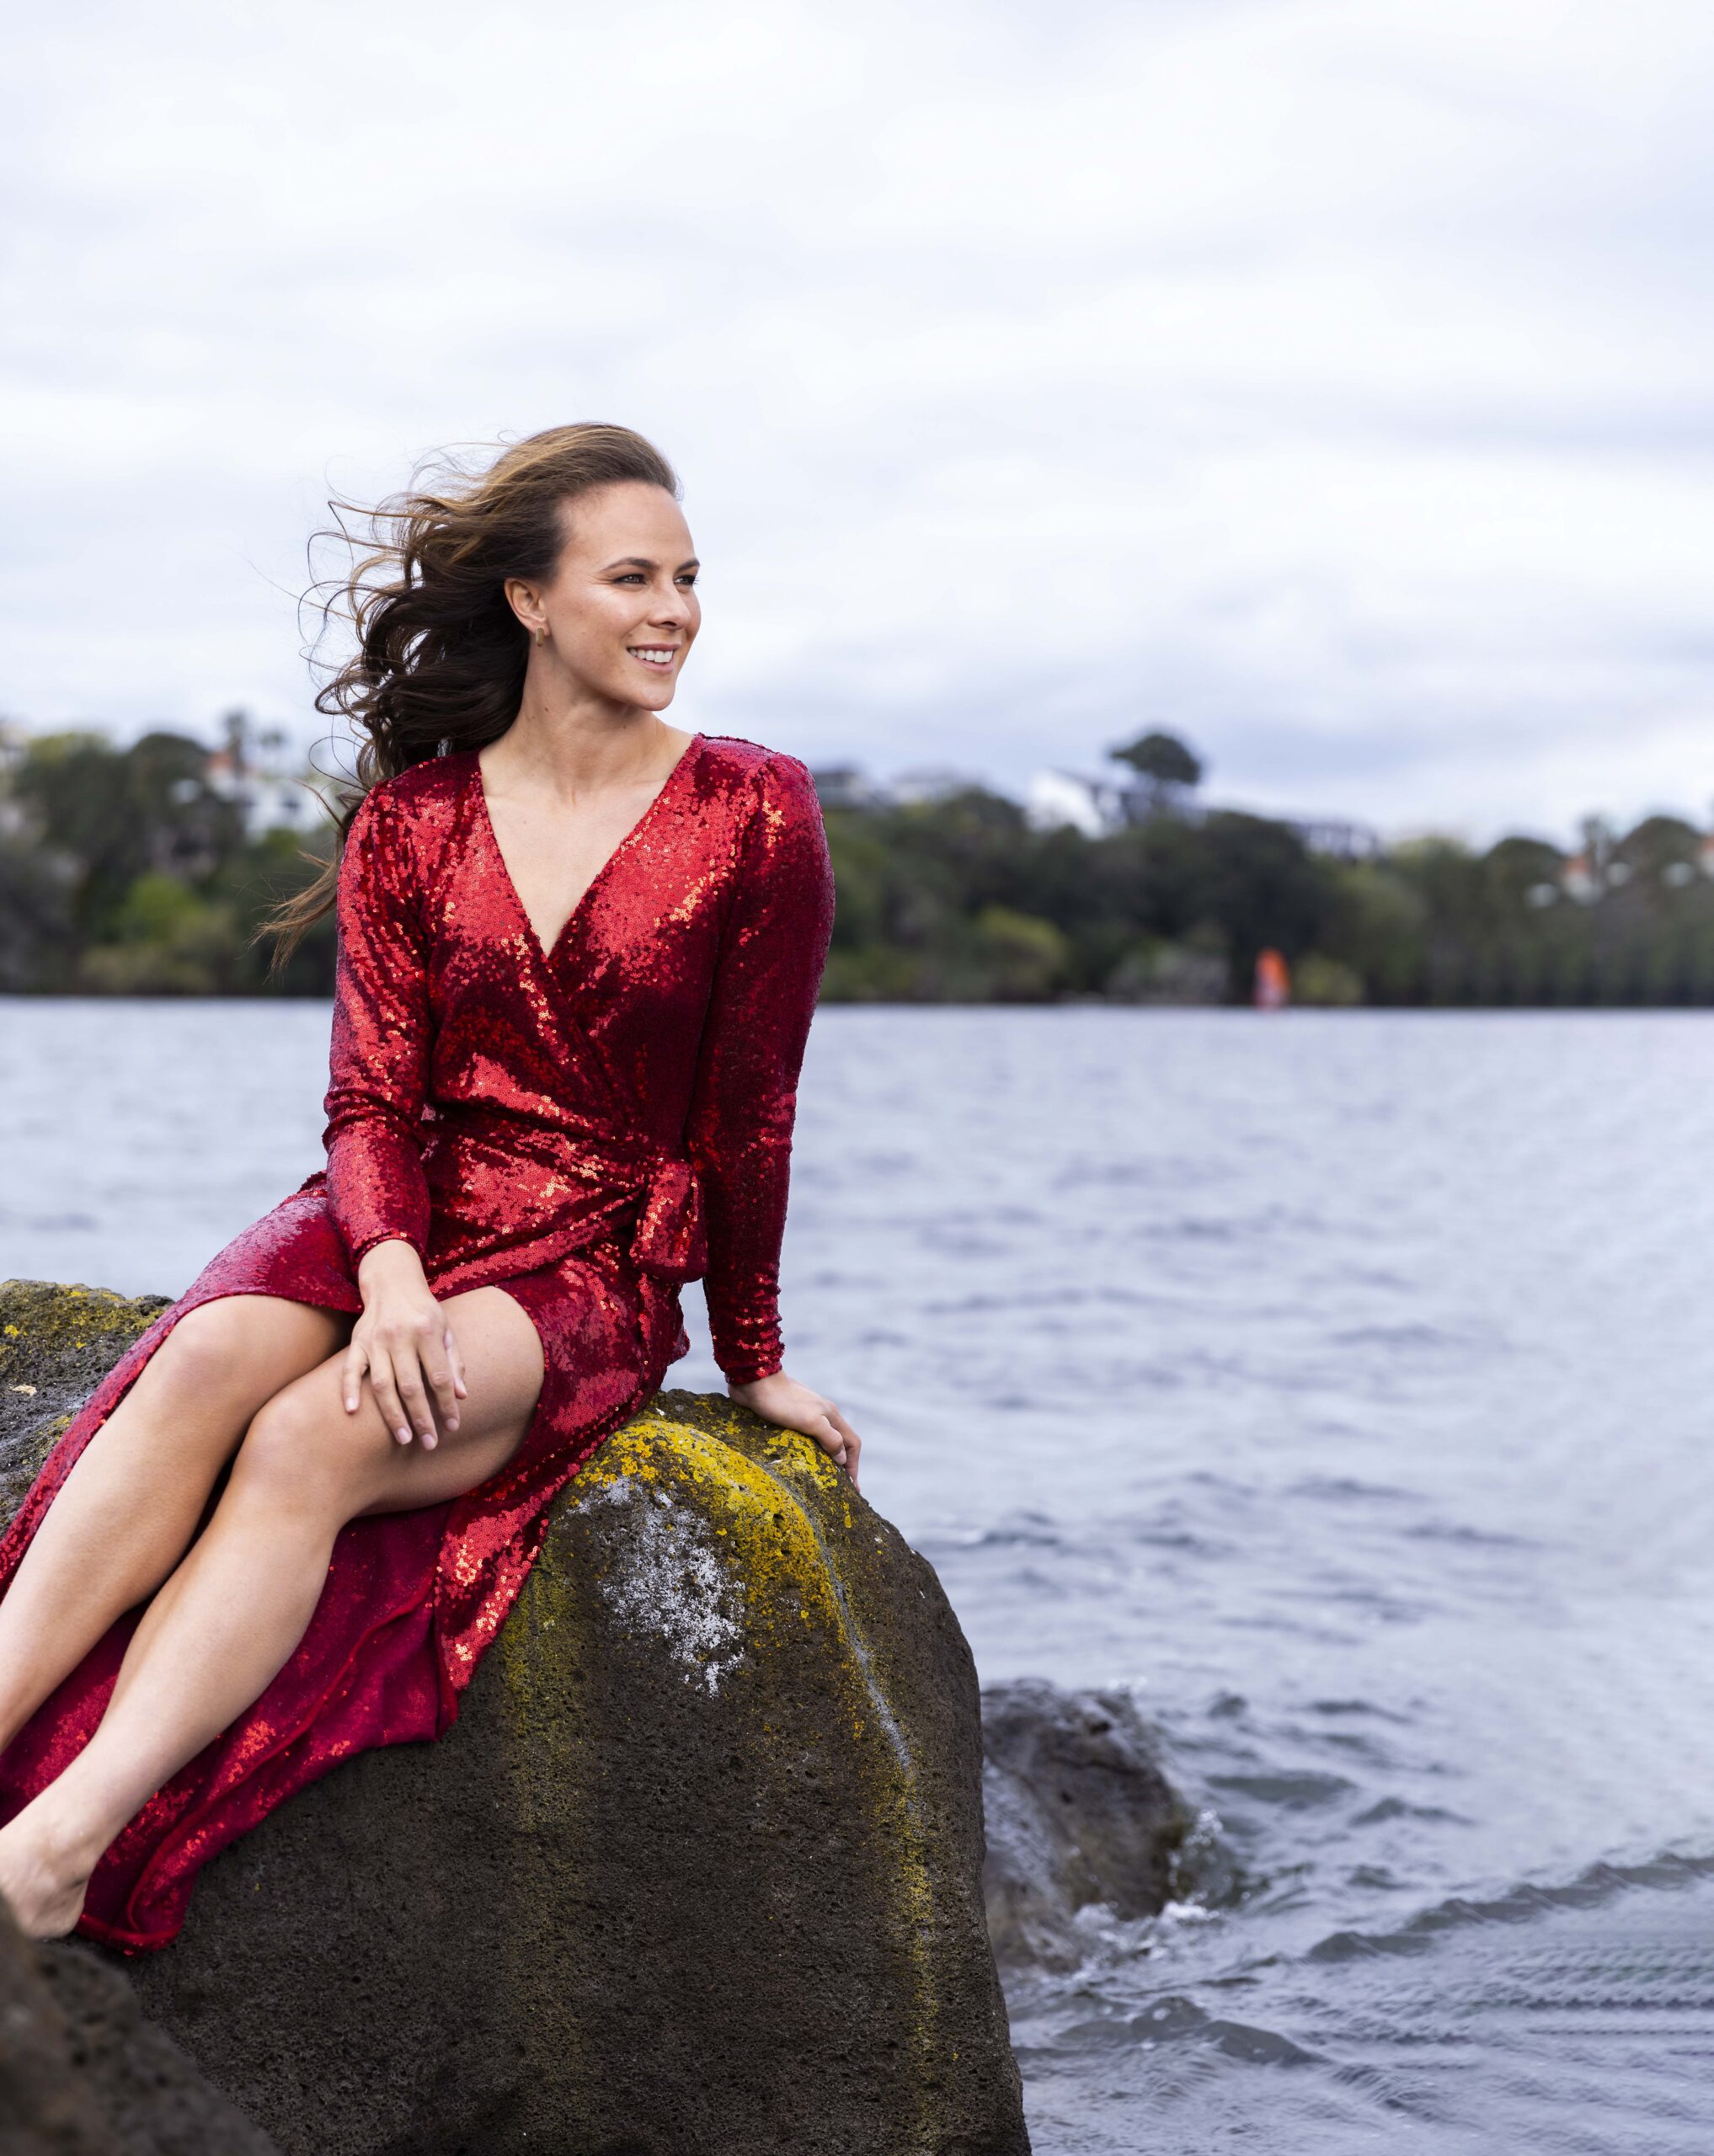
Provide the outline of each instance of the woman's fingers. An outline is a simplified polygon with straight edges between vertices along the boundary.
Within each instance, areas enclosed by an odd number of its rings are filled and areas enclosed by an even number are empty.
[[[419,1352],[422,1373],[433,1393],[435,1407],[438,1408],[440,1419],[449,1433],[457,1431],[459,1420],[458,1397],[455,1384],[454,1368],[447,1347],[451,1338],[451,1331],[443,1326],[432,1330]],[[432,1446],[435,1438],[432,1416],[430,1431],[424,1434],[424,1444]]]
[[[435,1449],[437,1433],[419,1352],[412,1344],[394,1351],[393,1364],[395,1382],[408,1427],[419,1438],[425,1450]]]
[[[810,1433],[835,1461],[849,1474],[855,1486],[862,1442],[840,1411],[828,1402],[816,1421],[816,1426]]]
[[[849,1476],[856,1486],[862,1442],[849,1422],[833,1402],[780,1371],[746,1383],[729,1385],[729,1392],[735,1401],[782,1428],[802,1433],[820,1445]]]
[[[437,1311],[360,1327],[346,1354],[341,1374],[347,1410],[355,1411],[366,1369],[377,1406],[388,1428],[401,1444],[417,1438],[425,1450],[435,1449],[442,1428],[449,1434],[457,1430],[461,1417],[460,1402],[467,1394],[464,1367],[454,1334]]]
[[[408,1418],[396,1384],[392,1361],[385,1348],[372,1347],[368,1353],[368,1375],[376,1401],[384,1421],[399,1443],[408,1444],[411,1433]]]
[[[344,1409],[349,1413],[355,1413],[361,1402],[361,1381],[369,1360],[366,1349],[354,1338],[347,1351],[342,1369],[342,1396]]]
[[[832,1444],[827,1438],[821,1441],[852,1478],[852,1486],[855,1486],[858,1475],[858,1460],[862,1457],[862,1440],[831,1401],[828,1401],[825,1423],[832,1433]]]
[[[828,1412],[830,1422],[842,1437],[845,1445],[844,1465],[854,1484],[857,1482],[862,1440],[844,1415],[836,1407],[830,1406]]]
[[[835,1407],[830,1418],[845,1444],[845,1451],[839,1455],[839,1463],[852,1478],[852,1488],[858,1480],[858,1463],[862,1458],[862,1440],[840,1412]]]

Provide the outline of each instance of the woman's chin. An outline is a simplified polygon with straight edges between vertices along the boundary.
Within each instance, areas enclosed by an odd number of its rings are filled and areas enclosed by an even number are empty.
[[[675,675],[633,684],[629,700],[640,707],[658,712],[668,707],[673,701],[677,684]]]

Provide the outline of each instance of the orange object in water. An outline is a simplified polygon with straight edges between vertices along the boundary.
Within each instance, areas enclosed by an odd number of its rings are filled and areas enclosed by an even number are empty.
[[[1290,1001],[1290,974],[1286,961],[1279,951],[1270,947],[1258,953],[1256,964],[1253,995],[1254,1006],[1260,1010],[1276,1010],[1286,1007]]]

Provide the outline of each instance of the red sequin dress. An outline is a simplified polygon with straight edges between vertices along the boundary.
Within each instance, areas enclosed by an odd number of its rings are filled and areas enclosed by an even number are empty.
[[[197,1869],[296,1790],[366,1748],[440,1735],[532,1566],[554,1496],[686,1350],[677,1290],[703,1274],[715,1356],[729,1380],[750,1380],[781,1366],[777,1294],[797,1079],[830,931],[832,891],[823,825],[809,772],[797,760],[738,739],[696,734],[643,818],[605,865],[548,952],[533,933],[499,853],[473,754],[424,762],[372,790],[353,823],[342,867],[326,1169],[225,1249],[141,1337],[76,1417],[0,1545],[0,1593],[81,1450],[181,1316],[205,1301],[248,1292],[356,1313],[355,1262],[375,1242],[401,1235],[417,1246],[437,1294],[495,1284],[522,1304],[544,1343],[544,1386],[521,1446],[499,1476],[453,1502],[350,1523],[338,1540],[326,1588],[301,1646],[259,1701],[142,1808],[97,1867],[80,1929],[132,1951],[163,1946],[181,1926]],[[120,1620],[0,1756],[0,1819],[9,1817],[66,1765],[99,1723],[136,1616]]]

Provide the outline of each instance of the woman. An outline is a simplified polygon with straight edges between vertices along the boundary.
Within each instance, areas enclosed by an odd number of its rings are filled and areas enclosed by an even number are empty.
[[[713,1347],[734,1398],[772,1422],[811,1433],[856,1480],[860,1441],[840,1411],[782,1368],[776,1300],[796,1081],[830,929],[831,883],[815,794],[801,764],[741,740],[686,734],[661,720],[697,629],[697,565],[670,467],[627,430],[579,424],[522,441],[478,478],[408,496],[376,514],[377,545],[350,580],[359,649],[321,700],[355,723],[366,794],[346,817],[342,861],[280,921],[290,936],[337,897],[339,945],[325,1170],[222,1253],[109,1375],[56,1447],[0,1549],[0,1887],[32,1935],[72,1929],[134,1951],[164,1945],[179,1929],[198,1867],[286,1796],[356,1750],[441,1733],[534,1561],[553,1496],[686,1353],[677,1290],[704,1271]]]

